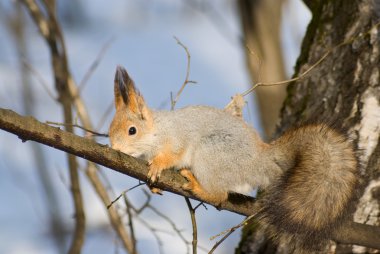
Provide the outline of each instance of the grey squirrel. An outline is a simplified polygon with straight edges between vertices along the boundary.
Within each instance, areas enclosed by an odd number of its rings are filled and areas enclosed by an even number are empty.
[[[346,214],[358,184],[358,163],[353,145],[344,135],[324,124],[307,125],[289,130],[270,144],[263,142],[255,130],[241,119],[224,110],[203,106],[191,106],[172,111],[154,111],[148,107],[124,68],[118,67],[116,71],[114,89],[116,113],[112,121],[109,134],[112,147],[125,153],[148,161],[150,169],[147,177],[152,183],[158,180],[162,171],[171,168],[176,168],[189,181],[182,187],[201,200],[218,204],[228,199],[228,192],[249,193],[254,187],[266,192],[260,200],[260,210],[259,217],[262,223],[270,225],[280,234],[299,236],[304,242],[309,240],[319,242],[330,238],[332,229],[338,226]]]

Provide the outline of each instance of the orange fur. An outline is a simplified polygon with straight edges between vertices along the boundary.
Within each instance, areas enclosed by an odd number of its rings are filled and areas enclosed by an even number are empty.
[[[227,192],[220,192],[216,191],[212,193],[207,192],[201,185],[189,169],[182,169],[180,172],[183,177],[185,177],[188,182],[181,187],[185,190],[189,191],[195,196],[202,200],[207,202],[219,204],[224,201],[227,200],[228,196]]]
[[[149,163],[150,167],[150,169],[148,173],[148,177],[151,182],[154,182],[159,179],[161,172],[166,169],[169,169],[174,166],[180,161],[181,161],[183,155],[183,151],[182,151],[178,153],[173,153],[172,147],[170,144],[166,144],[160,152],[160,153],[155,156]]]

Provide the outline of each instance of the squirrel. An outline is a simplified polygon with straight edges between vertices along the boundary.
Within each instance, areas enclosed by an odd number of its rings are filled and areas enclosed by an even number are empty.
[[[109,134],[112,148],[132,156],[144,159],[149,163],[148,180],[152,183],[158,180],[162,171],[171,168],[178,169],[188,182],[182,187],[201,200],[215,204],[228,200],[228,192],[249,193],[254,187],[264,191],[260,202],[259,216],[260,220],[272,226],[277,233],[301,237],[303,242],[313,241],[320,242],[329,239],[334,228],[339,226],[350,207],[358,184],[358,161],[353,144],[341,133],[325,124],[311,124],[289,130],[277,139],[268,144],[262,141],[257,132],[242,119],[226,111],[206,106],[190,106],[172,111],[155,111],[149,108],[126,71],[123,67],[118,66],[115,75],[114,91],[116,112],[111,124]]]

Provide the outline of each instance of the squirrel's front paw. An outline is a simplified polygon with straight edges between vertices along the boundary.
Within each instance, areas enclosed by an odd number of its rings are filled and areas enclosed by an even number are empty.
[[[155,194],[159,194],[162,195],[162,190],[158,188],[152,186],[151,187],[149,183],[153,183],[157,181],[159,179],[162,169],[160,170],[150,162],[148,164],[150,168],[148,172],[148,185],[151,192]]]
[[[156,182],[160,177],[161,173],[163,169],[159,167],[158,167],[153,163],[149,163],[149,169],[150,167],[147,177],[148,175],[148,181],[152,183]]]

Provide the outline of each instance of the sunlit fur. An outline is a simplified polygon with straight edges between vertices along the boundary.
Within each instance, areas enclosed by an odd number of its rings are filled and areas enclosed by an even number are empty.
[[[285,172],[281,177],[277,179],[267,191],[262,200],[263,205],[262,220],[276,226],[274,230],[276,234],[286,233],[298,236],[307,246],[318,246],[321,242],[330,238],[332,230],[337,227],[350,211],[350,206],[355,195],[355,191],[358,186],[358,164],[352,143],[347,140],[342,134],[324,124],[305,126],[290,130],[271,144],[268,151],[274,160]]]
[[[238,117],[219,109],[203,106],[193,106],[173,111],[154,111],[149,109],[133,84],[125,70],[119,68],[115,77],[115,99],[116,113],[110,127],[110,138],[112,147],[130,155],[147,160],[150,164],[150,179],[158,177],[161,171],[173,167],[179,169],[185,168],[189,169],[199,183],[193,185],[203,187],[193,191],[196,196],[214,203],[223,202],[227,197],[228,191],[243,191],[247,193],[255,187],[267,187],[273,179],[282,173],[281,169],[274,163],[266,160],[261,155],[268,145],[264,144],[260,139],[255,130]],[[138,130],[135,135],[128,135],[128,128],[133,125]]]

